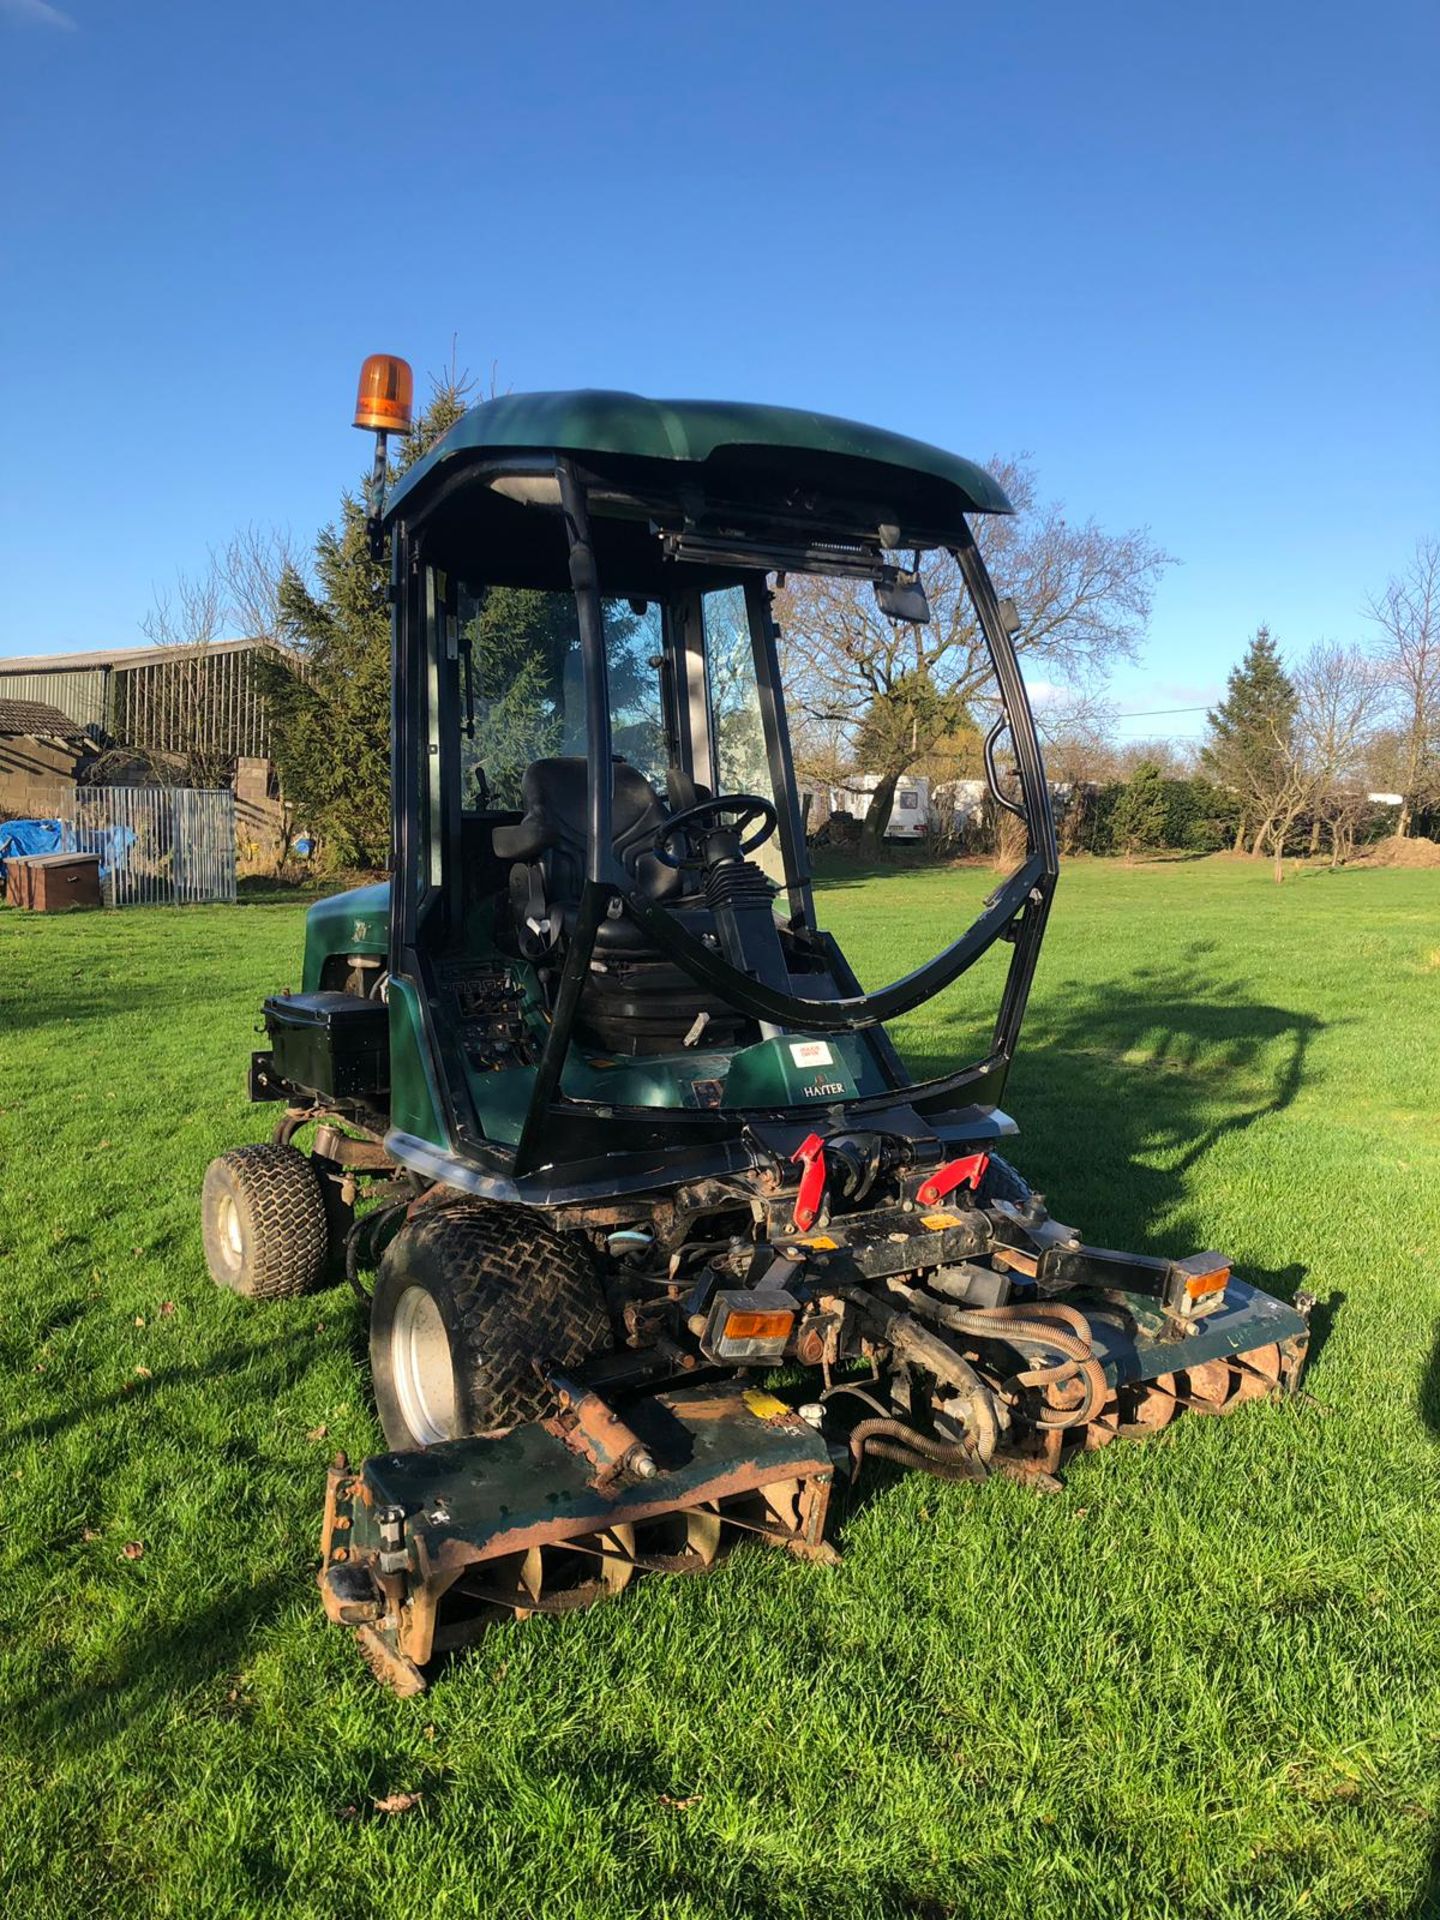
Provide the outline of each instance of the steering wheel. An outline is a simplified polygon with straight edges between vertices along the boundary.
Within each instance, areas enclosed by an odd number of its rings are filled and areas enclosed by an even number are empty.
[[[650,850],[663,865],[676,870],[700,863],[695,856],[672,853],[669,845],[680,833],[697,831],[703,825],[708,832],[731,830],[739,837],[738,854],[743,857],[757,849],[771,838],[778,826],[778,811],[769,799],[754,794],[741,794],[702,801],[671,816],[657,833]],[[750,826],[757,821],[762,823],[749,839],[743,837]]]

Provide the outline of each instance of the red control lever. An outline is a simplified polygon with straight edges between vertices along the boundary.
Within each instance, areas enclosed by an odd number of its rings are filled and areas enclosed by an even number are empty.
[[[916,1197],[920,1205],[934,1205],[958,1187],[967,1185],[973,1190],[977,1190],[989,1163],[989,1154],[982,1152],[957,1158],[944,1164],[925,1180],[919,1188]]]
[[[819,1214],[827,1178],[824,1157],[824,1143],[819,1135],[811,1133],[791,1157],[792,1163],[804,1163],[793,1214],[794,1227],[803,1232],[813,1226]]]

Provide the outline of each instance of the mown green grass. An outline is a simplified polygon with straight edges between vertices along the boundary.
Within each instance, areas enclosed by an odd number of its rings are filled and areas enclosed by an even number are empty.
[[[261,992],[298,976],[300,912],[285,904],[41,920],[0,913],[0,1887],[13,1914],[987,1916],[1416,1914],[1428,1911],[1440,1802],[1440,1522],[1434,1334],[1440,1311],[1440,876],[1402,871],[1299,876],[1280,889],[1254,868],[1218,861],[1162,867],[1079,866],[1066,874],[1009,1103],[1024,1124],[1014,1155],[1058,1211],[1100,1242],[1169,1251],[1221,1246],[1264,1285],[1320,1295],[1311,1400],[1178,1424],[1160,1439],[1084,1459],[1059,1496],[892,1478],[841,1517],[836,1570],[749,1549],[704,1581],[640,1581],[614,1606],[500,1630],[417,1703],[386,1697],[320,1613],[312,1585],[324,1461],[373,1447],[359,1306],[342,1291],[281,1308],[251,1309],[211,1287],[201,1261],[195,1198],[209,1156],[266,1128],[238,1091]],[[975,904],[988,875],[922,871],[827,890],[826,912],[868,978],[901,971]],[[914,1056],[937,1066],[973,1022],[949,1007],[916,1015],[904,1036]],[[412,1811],[385,1816],[373,1802],[397,1791],[423,1795]]]

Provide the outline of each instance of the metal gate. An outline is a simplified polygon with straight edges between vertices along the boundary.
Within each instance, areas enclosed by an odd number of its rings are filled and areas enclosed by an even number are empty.
[[[64,817],[73,825],[76,849],[100,854],[103,895],[107,907],[236,901],[235,799],[232,791],[158,787],[75,786]]]

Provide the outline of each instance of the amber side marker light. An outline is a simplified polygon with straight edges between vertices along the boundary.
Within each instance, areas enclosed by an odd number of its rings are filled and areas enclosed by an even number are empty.
[[[408,362],[394,355],[376,354],[366,358],[361,369],[353,424],[355,428],[383,433],[408,431],[412,422],[413,400],[413,372]]]
[[[793,1320],[792,1313],[779,1311],[770,1312],[740,1311],[727,1314],[721,1336],[723,1340],[758,1339],[769,1340],[786,1338]]]
[[[701,1347],[713,1358],[729,1361],[745,1359],[780,1359],[787,1347],[796,1317],[794,1301],[774,1290],[746,1289],[717,1293],[712,1304]]]
[[[1225,1255],[1207,1252],[1173,1263],[1166,1293],[1166,1304],[1172,1312],[1191,1315],[1210,1311],[1222,1304],[1226,1288],[1231,1278],[1231,1263]]]

